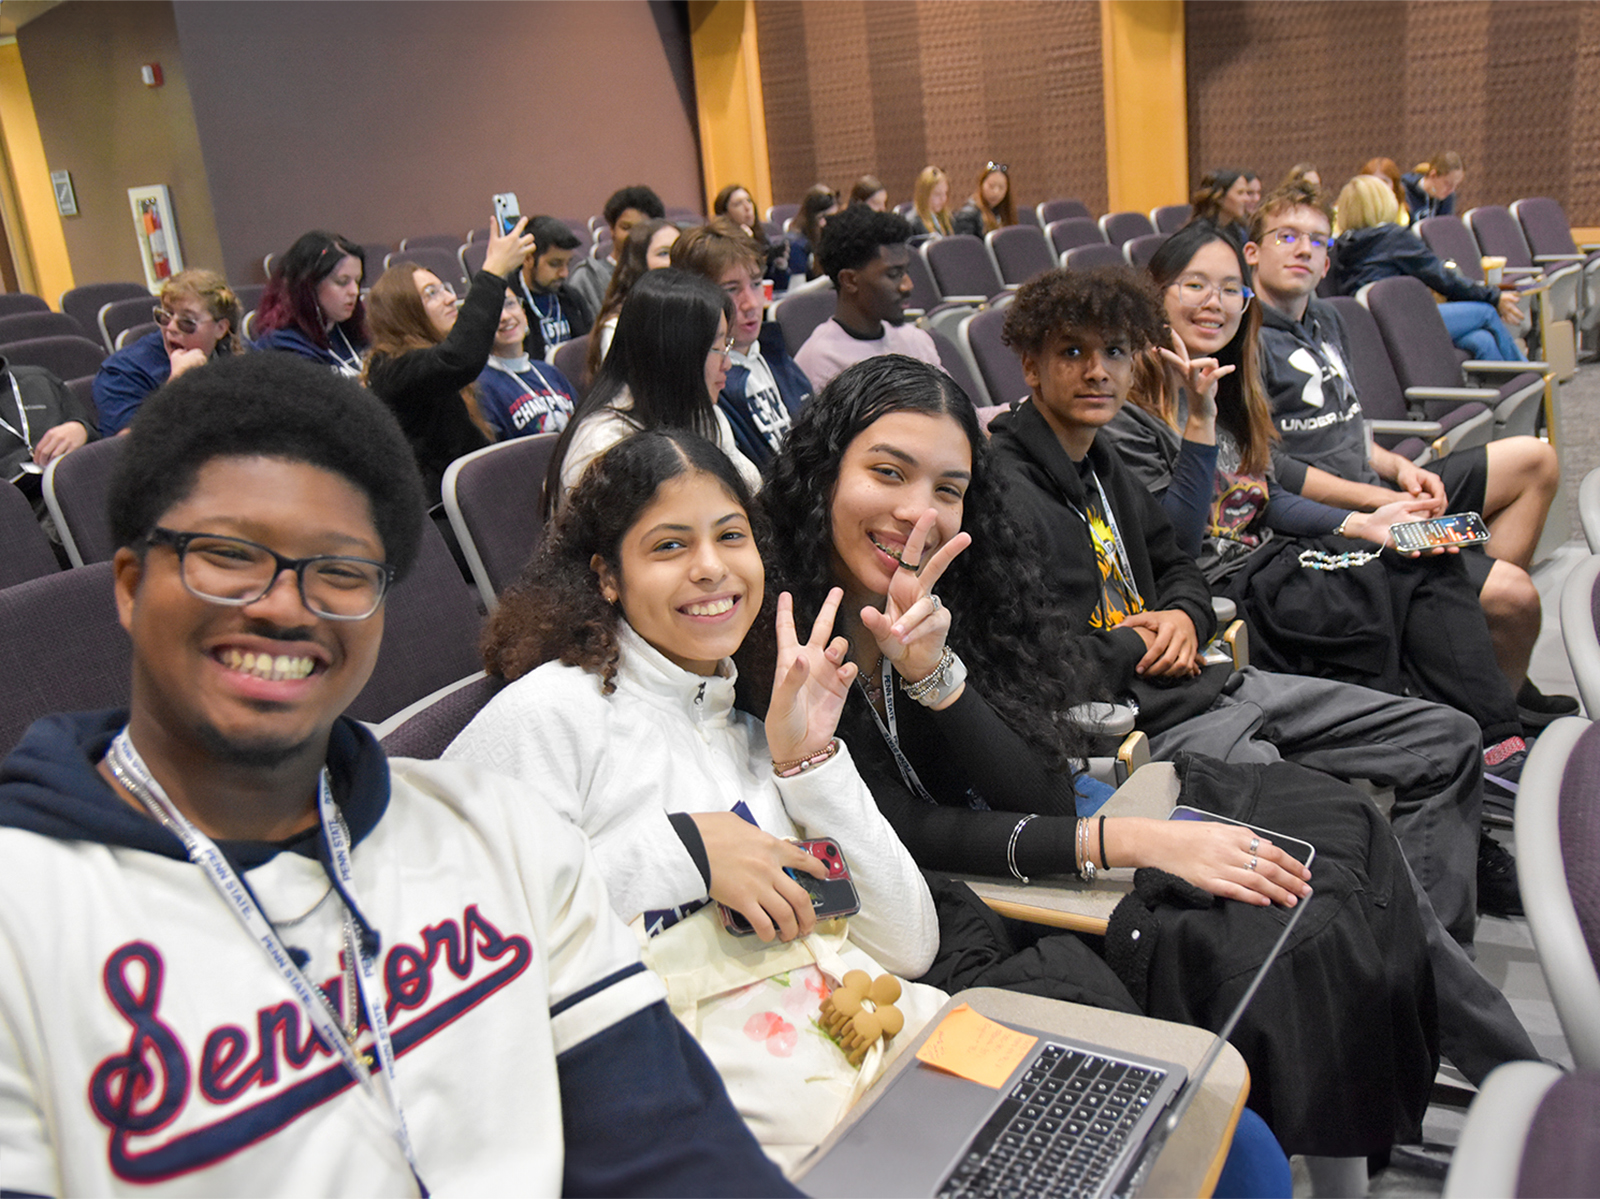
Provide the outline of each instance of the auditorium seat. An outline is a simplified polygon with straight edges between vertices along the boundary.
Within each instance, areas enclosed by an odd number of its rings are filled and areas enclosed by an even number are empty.
[[[29,500],[17,486],[7,485],[0,487],[0,589],[58,572],[59,564]]]
[[[1150,218],[1157,232],[1169,235],[1187,224],[1193,214],[1193,206],[1188,203],[1162,206],[1151,209]]]
[[[1515,1061],[1500,1066],[1484,1080],[1466,1115],[1441,1193],[1447,1199],[1542,1199],[1551,1196],[1600,1195],[1600,1071],[1583,1070],[1570,1074],[1547,1062]]]
[[[384,720],[427,695],[480,671],[482,666],[478,648],[481,621],[475,601],[442,534],[431,519],[423,522],[423,541],[411,572],[392,587],[385,598],[383,639],[373,675],[345,712],[355,719],[371,722]]]
[[[1069,198],[1059,198],[1044,201],[1037,206],[1035,211],[1041,227],[1047,228],[1056,221],[1071,218],[1092,218],[1093,214],[1081,200]]]
[[[1133,238],[1126,242],[1122,248],[1128,263],[1136,269],[1143,271],[1169,235],[1165,233],[1158,232]]]
[[[96,320],[98,333],[110,353],[118,348],[117,337],[125,330],[141,325],[153,323],[153,312],[159,305],[150,295],[109,302],[100,308]]]
[[[1486,444],[1493,437],[1493,413],[1484,404],[1460,404],[1442,412],[1437,420],[1423,416],[1421,404],[1409,404],[1395,371],[1381,333],[1371,313],[1353,297],[1336,296],[1327,300],[1340,315],[1351,360],[1348,364],[1367,425],[1378,444],[1414,462],[1424,464],[1458,447],[1462,448]]]
[[[52,461],[46,469],[43,479],[44,498],[70,561],[76,566],[109,561],[114,553],[108,506],[112,476],[127,440],[116,436],[92,442]]]
[[[46,311],[20,313],[8,316],[0,316],[0,346],[5,346],[16,342],[43,338],[66,337],[87,337],[91,334],[73,317],[64,313]],[[149,311],[149,296],[144,299],[147,315]]]
[[[990,407],[992,402],[974,365],[955,342],[942,329],[930,328],[925,330],[933,340],[939,354],[941,366],[966,395],[976,408]]]
[[[453,254],[463,241],[459,236],[452,234],[433,234],[405,238],[401,239],[398,248],[401,253],[408,253],[425,248],[434,249],[443,249]]]
[[[64,381],[78,378],[91,377],[97,374],[107,352],[98,340],[80,336],[49,336],[13,342],[5,346],[5,357],[12,365],[28,365],[42,367]]]
[[[119,351],[136,342],[150,333],[158,331],[160,327],[153,320],[141,324],[133,325],[118,332],[113,345],[113,351]],[[245,340],[250,340],[250,322],[256,313],[248,312],[241,323]],[[88,380],[92,383],[92,377]]]
[[[7,316],[27,312],[51,311],[47,301],[40,297],[29,293],[17,292],[19,293],[0,293],[0,316]]]
[[[1547,385],[1544,375],[1549,368],[1545,362],[1513,362],[1461,361],[1427,285],[1410,275],[1385,278],[1363,287],[1357,298],[1372,312],[1408,401],[1421,401],[1425,415],[1437,420],[1461,402],[1483,403],[1494,411],[1495,437],[1535,433]]]
[[[940,304],[943,298],[929,266],[921,246],[913,243],[906,270],[913,283],[907,315],[914,318],[932,310]],[[791,355],[797,347],[790,345],[789,348]]]
[[[957,234],[940,238],[921,247],[942,297],[946,302],[982,303],[1006,290],[1004,281],[989,249],[980,238],[966,234]]]
[[[1582,266],[1579,328],[1588,331],[1600,323],[1600,248],[1592,246],[1581,248],[1574,243],[1565,212],[1555,200],[1544,197],[1534,197],[1516,201],[1509,207],[1522,229],[1537,266],[1548,269],[1572,262]]]
[[[484,605],[492,613],[497,604],[497,596],[517,578],[543,542],[546,524],[541,516],[543,485],[559,433],[548,433],[505,440],[466,455],[449,464],[442,479],[442,497],[446,513]]]
[[[1007,287],[1016,288],[1038,275],[1055,268],[1056,258],[1043,232],[1032,224],[1000,228],[986,234],[986,242],[999,269],[1002,280]]]
[[[590,341],[598,333],[587,333],[560,343],[548,352],[547,359],[571,384],[579,401],[586,396],[592,381],[589,375],[587,360]]]
[[[1051,223],[1047,230],[1053,249],[1058,256],[1081,246],[1108,244],[1099,223],[1090,217],[1069,217]]]
[[[1157,232],[1150,218],[1143,212],[1124,211],[1106,214],[1101,217],[1099,222],[1108,243],[1119,247],[1136,237],[1146,236]]]
[[[1567,1044],[1578,1069],[1600,1070],[1600,807],[1594,800],[1600,789],[1600,726],[1580,717],[1565,717],[1546,727],[1530,750],[1521,778],[1515,814],[1519,883],[1532,940]]]
[[[961,324],[960,333],[963,343],[977,367],[992,405],[1008,405],[1028,397],[1030,393],[1018,354],[1003,342],[1001,335],[1006,314],[1004,305],[980,310]]]
[[[1109,266],[1126,266],[1127,262],[1122,247],[1099,243],[1076,247],[1065,252],[1062,257],[1062,265],[1072,271],[1086,271]]]
[[[104,562],[85,568],[57,572],[0,590],[0,625],[13,633],[0,638],[0,676],[6,683],[0,690],[0,748],[7,754],[33,720],[56,713],[127,706],[131,692],[131,644],[119,621],[113,590],[113,567]]]
[[[59,310],[73,317],[81,327],[85,335],[93,336],[98,327],[98,312],[104,304],[117,300],[140,297],[154,304],[150,288],[139,282],[109,282],[83,285],[69,289],[60,296]]]
[[[830,282],[826,286],[790,293],[774,304],[771,316],[782,329],[786,346],[791,354],[796,353],[815,329],[833,316],[836,302],[836,293]]]
[[[420,246],[412,250],[391,252],[384,260],[384,270],[397,263],[410,262],[433,273],[443,282],[450,283],[459,296],[465,294],[465,281],[461,273],[462,269],[453,247],[446,249],[434,247]]]
[[[487,255],[487,241],[480,240],[461,245],[457,251],[458,262],[463,278],[469,282],[478,271],[482,269]]]

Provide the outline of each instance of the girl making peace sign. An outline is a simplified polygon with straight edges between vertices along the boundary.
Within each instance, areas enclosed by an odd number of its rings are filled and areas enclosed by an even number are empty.
[[[938,948],[939,926],[926,883],[875,804],[834,730],[856,672],[833,628],[841,592],[825,595],[806,641],[799,641],[788,594],[766,607],[765,573],[746,486],[724,453],[692,433],[665,430],[636,434],[611,449],[586,472],[545,546],[519,585],[503,596],[486,633],[486,665],[510,681],[446,752],[531,781],[557,774],[571,781],[578,803],[561,814],[588,834],[618,915],[640,922],[648,962],[666,979],[675,1010],[698,1037],[761,1144],[780,1162],[793,1162],[824,1136],[873,1067],[858,1074],[815,1024],[820,1003],[848,968],[914,978],[926,971]],[[818,923],[799,875],[823,876],[823,863],[786,839],[832,837],[845,855],[861,904],[847,931]],[[765,723],[736,709],[733,654],[757,626],[774,630],[777,661]],[[906,1027],[891,1043],[897,1050],[944,998],[939,991],[906,983],[897,1005]],[[740,938],[723,930],[711,900],[740,912],[757,936]]]

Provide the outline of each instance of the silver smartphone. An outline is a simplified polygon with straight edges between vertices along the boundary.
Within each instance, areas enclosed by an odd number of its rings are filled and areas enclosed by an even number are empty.
[[[518,199],[515,193],[496,193],[492,198],[496,225],[501,235],[509,234],[521,217]]]

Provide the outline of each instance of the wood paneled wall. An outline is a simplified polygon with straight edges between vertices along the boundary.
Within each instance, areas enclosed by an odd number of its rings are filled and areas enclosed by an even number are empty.
[[[1441,150],[1458,150],[1468,167],[1457,210],[1538,194],[1560,200],[1574,225],[1600,225],[1600,4],[1542,0],[1511,3],[1359,0],[1310,0],[1289,5],[1266,0],[1210,0],[1186,5],[1191,183],[1208,168],[1240,166],[1259,171],[1268,190],[1298,160],[1317,162],[1325,184],[1337,190],[1370,156],[1388,156],[1407,169]]]
[[[986,160],[1007,162],[1018,199],[1030,204],[1052,196],[1076,196],[1100,212],[1106,205],[1105,133],[1099,6],[1091,2],[933,0],[836,0],[824,4],[785,0],[757,0],[756,12],[774,198],[794,203],[814,181],[845,190],[864,172],[879,175],[895,203],[910,200],[915,177],[926,164],[937,164],[952,176],[951,203],[963,204]]]

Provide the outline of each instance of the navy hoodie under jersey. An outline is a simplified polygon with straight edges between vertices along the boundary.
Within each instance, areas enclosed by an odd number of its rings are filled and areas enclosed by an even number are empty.
[[[799,1195],[756,1143],[733,1108],[713,1066],[663,1002],[656,1002],[606,1027],[557,1057],[565,1146],[563,1192],[571,1194]],[[60,840],[93,842],[183,860],[187,855],[176,836],[117,796],[96,767],[127,718],[124,710],[46,716],[32,725],[0,767],[0,825]],[[331,788],[357,846],[379,825],[390,805],[388,758],[369,731],[354,720],[342,717],[331,730],[328,761]],[[284,851],[319,857],[320,835],[314,830],[281,844],[221,840],[218,845],[240,871],[249,870]],[[84,962],[86,987],[97,976],[97,964]],[[62,969],[62,963],[35,963],[37,969]],[[193,886],[208,888],[197,867]],[[241,952],[254,952],[241,936]],[[55,1082],[81,1086],[82,1079]]]

